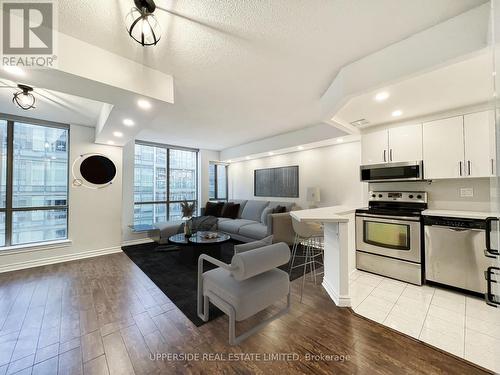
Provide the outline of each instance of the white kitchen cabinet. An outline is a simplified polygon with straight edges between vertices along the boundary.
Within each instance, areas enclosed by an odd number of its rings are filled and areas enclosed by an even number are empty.
[[[466,165],[466,176],[473,177],[489,177],[494,175],[494,164],[496,159],[495,154],[495,136],[493,111],[485,111],[481,112],[464,115],[464,126],[465,156],[464,161]]]
[[[389,162],[419,161],[423,159],[422,152],[422,124],[417,124],[413,125],[409,125],[392,128],[389,129]]]
[[[362,135],[362,165],[383,163],[388,162],[388,133],[386,129],[383,130],[369,133]]]
[[[424,177],[427,179],[452,178],[458,178],[465,175],[463,116],[459,116],[450,118],[429,122],[423,124],[423,145]]]

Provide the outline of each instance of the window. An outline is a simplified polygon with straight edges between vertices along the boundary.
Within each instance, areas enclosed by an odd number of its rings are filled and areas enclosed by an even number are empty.
[[[185,200],[197,203],[198,188],[197,169],[197,162],[198,154],[196,150],[179,149],[168,146],[144,143],[136,143],[135,150],[134,195],[134,224],[152,224],[165,221],[182,219],[180,203]]]
[[[227,178],[227,165],[223,164],[215,163],[209,163],[209,200],[227,200],[227,185],[228,187]]]
[[[64,126],[50,126],[10,121],[0,120],[0,241],[0,246],[7,246],[66,239],[68,223],[68,154],[69,128]]]

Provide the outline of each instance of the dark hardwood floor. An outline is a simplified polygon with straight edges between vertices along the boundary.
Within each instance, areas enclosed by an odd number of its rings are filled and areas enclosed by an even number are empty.
[[[444,374],[467,374],[486,373],[481,369],[386,328],[357,316],[348,309],[337,308],[319,285],[307,284],[307,293],[302,304],[297,300],[301,278],[293,283],[293,302],[291,312],[238,346],[227,346],[227,317],[222,317],[198,328],[194,326],[124,253],[83,260],[0,274],[0,375],[9,374],[167,374],[236,373],[243,374],[306,373],[329,374],[397,374],[401,373]],[[206,360],[192,360],[180,356],[174,360],[151,360],[151,353],[189,354]],[[239,329],[256,322],[275,311],[279,306],[238,325]],[[266,356],[274,353],[289,354],[275,361]],[[250,353],[248,358],[237,357],[243,353]],[[260,361],[250,357],[261,355]]]

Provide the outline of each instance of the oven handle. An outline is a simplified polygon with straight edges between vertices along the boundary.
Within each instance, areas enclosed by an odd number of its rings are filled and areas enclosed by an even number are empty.
[[[482,232],[486,231],[484,229],[472,228],[467,228],[455,227],[439,225],[433,225],[423,224],[426,226],[432,226],[430,227],[445,229],[456,232],[466,232],[471,231],[478,232]]]
[[[398,216],[380,215],[357,213],[356,216],[359,217],[377,218],[380,219],[387,219],[403,221],[420,222],[420,218],[414,217]]]

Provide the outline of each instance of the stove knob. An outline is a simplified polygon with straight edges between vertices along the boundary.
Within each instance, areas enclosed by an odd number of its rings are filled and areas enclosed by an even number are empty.
[[[422,195],[417,195],[417,199],[422,199]]]
[[[381,194],[379,194],[378,197],[381,198],[384,196]]]
[[[411,199],[413,199],[414,195],[413,197],[413,194],[410,194],[409,197]]]
[[[376,194],[372,194],[372,198],[376,198]]]

